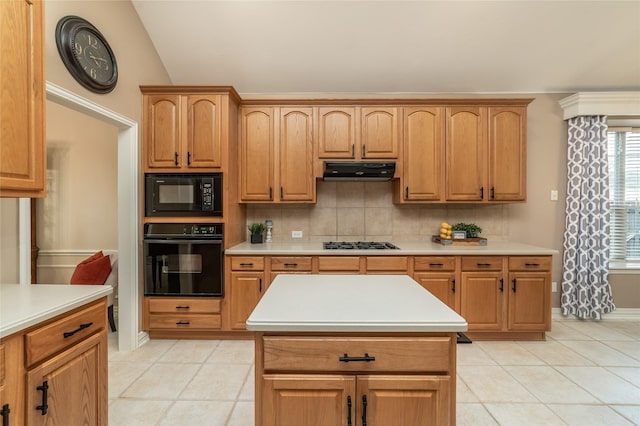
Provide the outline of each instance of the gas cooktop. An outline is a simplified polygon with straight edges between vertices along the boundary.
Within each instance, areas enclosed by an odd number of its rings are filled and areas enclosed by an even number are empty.
[[[390,249],[398,249],[400,248],[391,243],[387,242],[363,241],[353,242],[341,241],[343,242],[323,242],[323,248],[336,250],[337,249],[347,249],[366,250],[373,249],[371,250]]]

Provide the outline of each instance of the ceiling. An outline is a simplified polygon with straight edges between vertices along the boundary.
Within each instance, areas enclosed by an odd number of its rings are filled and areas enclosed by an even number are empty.
[[[174,84],[233,85],[245,98],[272,94],[351,94],[518,93],[640,90],[640,1],[360,1],[296,1],[132,0],[133,4]]]

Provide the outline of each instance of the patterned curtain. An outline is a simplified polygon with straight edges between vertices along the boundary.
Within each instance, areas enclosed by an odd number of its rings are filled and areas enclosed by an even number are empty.
[[[607,147],[607,125],[605,116],[580,116],[569,119],[568,136],[568,176],[566,206],[566,222],[564,236],[564,243],[561,309],[563,315],[573,314],[582,319],[592,318],[600,320],[602,315],[615,309],[608,279],[610,236],[609,181]]]

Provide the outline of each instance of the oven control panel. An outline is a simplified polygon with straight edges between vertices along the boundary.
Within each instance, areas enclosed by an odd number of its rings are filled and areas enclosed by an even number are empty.
[[[214,223],[202,224],[159,223],[147,223],[144,227],[144,237],[149,238],[222,238],[223,234],[223,224]]]

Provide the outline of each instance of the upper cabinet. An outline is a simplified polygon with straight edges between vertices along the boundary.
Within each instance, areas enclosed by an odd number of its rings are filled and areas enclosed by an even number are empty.
[[[156,171],[163,169],[171,171],[217,169],[222,166],[222,96],[215,94],[191,94],[185,95],[169,93],[165,94],[152,94],[143,96],[144,114],[144,138],[146,150],[146,169]]]
[[[398,124],[400,108],[395,107],[341,106],[323,106],[317,108],[317,158],[321,160],[394,160],[398,158],[399,152],[399,129]]]
[[[2,88],[0,92],[0,197],[44,197],[46,193],[45,171],[46,166],[45,115],[45,84],[44,65],[43,4],[41,0],[12,0],[0,2],[0,73],[0,84]]]
[[[241,202],[315,202],[315,179],[313,167],[313,111],[311,107],[243,107],[241,111],[240,168]]]
[[[488,182],[487,186],[489,191],[488,197],[489,201],[526,201],[526,107],[490,107],[488,111],[489,125],[488,152]]]

